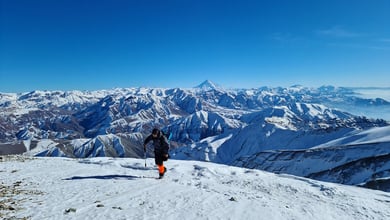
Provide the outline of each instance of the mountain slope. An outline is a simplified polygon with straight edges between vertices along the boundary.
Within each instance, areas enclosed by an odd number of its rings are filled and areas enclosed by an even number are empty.
[[[390,167],[389,157],[390,153],[390,126],[385,127],[375,128],[362,131],[353,131],[347,134],[343,137],[309,149],[295,150],[280,150],[264,151],[245,157],[241,157],[232,163],[237,166],[260,169],[278,173],[285,173],[312,178],[320,180],[355,185],[364,185],[373,188],[388,191],[390,188],[386,183],[390,183],[389,179]],[[381,180],[383,186],[373,184],[376,180]],[[370,181],[372,186],[367,185]]]
[[[146,169],[143,160],[132,159],[96,158],[78,160],[61,158],[8,158],[3,158],[0,175],[2,180],[1,187],[4,194],[1,207],[6,207],[0,214],[2,218],[14,217],[19,218],[28,217],[33,220],[38,219],[162,219],[278,219],[352,219],[390,219],[388,205],[390,201],[390,194],[356,187],[328,183],[285,175],[277,175],[266,172],[201,162],[169,160],[166,164],[168,171],[164,179],[156,181],[157,172],[152,159],[148,159]]]
[[[212,147],[216,156],[212,162],[217,162],[226,164],[230,164],[242,156],[249,156],[267,150],[275,150],[308,149],[344,136],[349,133],[361,129],[368,129],[366,127],[383,126],[387,123],[378,122],[355,116],[338,110],[330,109],[322,105],[316,104],[297,103],[287,106],[277,106],[242,115],[238,120],[243,125],[234,130],[220,135],[220,137],[214,137],[213,142],[218,141],[220,146],[210,143],[209,147]],[[201,141],[198,145],[189,145],[176,150],[174,154],[177,158],[184,159],[186,155],[193,159],[198,159],[201,152],[198,147],[204,148],[204,153],[208,153],[209,149],[206,145],[205,141]],[[230,134],[230,138],[225,137]],[[195,152],[192,155],[191,151]]]

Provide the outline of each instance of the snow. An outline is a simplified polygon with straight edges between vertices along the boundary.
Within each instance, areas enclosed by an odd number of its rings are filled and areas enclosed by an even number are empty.
[[[197,89],[198,89],[206,91],[213,90],[213,89],[217,89],[220,87],[218,86],[214,83],[209,80],[207,80],[205,81],[199,85],[194,88]]]
[[[348,135],[344,137],[336,139],[320,145],[313,147],[313,149],[318,148],[329,147],[340,146],[359,145],[373,143],[385,143],[390,142],[390,126],[384,126],[386,127],[382,127],[372,128],[367,130],[361,131],[355,131]]]
[[[28,108],[24,109],[18,109],[14,112],[11,113],[15,116],[19,116],[23,115],[28,114],[33,111],[37,111],[40,109],[36,108]]]
[[[52,219],[179,219],[290,219],[390,219],[390,193],[357,187],[328,183],[287,175],[277,175],[262,171],[246,169],[204,162],[169,160],[166,164],[168,171],[163,180],[156,180],[157,172],[152,159],[147,159],[147,168],[144,167],[144,160],[139,159],[102,157],[85,159],[55,158],[18,158],[2,158],[0,174],[2,191],[13,188],[5,193],[1,199],[2,207],[13,206],[14,210],[1,210],[0,217],[9,218]]]
[[[390,126],[385,127],[374,128],[361,132],[360,134],[362,137],[354,142],[350,143],[352,144],[355,144],[372,143],[373,141],[378,142],[390,142]]]
[[[39,141],[37,145],[34,149],[31,149],[31,140],[27,140],[23,141],[23,142],[25,146],[28,151],[25,153],[32,156],[39,153],[43,151],[49,150],[54,146],[58,144],[52,140],[48,139],[43,139]]]

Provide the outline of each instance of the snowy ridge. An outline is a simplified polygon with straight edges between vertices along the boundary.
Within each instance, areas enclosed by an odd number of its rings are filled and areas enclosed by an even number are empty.
[[[373,128],[366,131],[352,132],[344,138],[338,139],[318,146],[310,149],[296,150],[285,150],[267,151],[259,152],[248,157],[241,157],[232,163],[236,166],[266,170],[271,172],[282,173],[308,177],[320,180],[353,185],[364,185],[371,188],[390,191],[390,181],[388,180],[390,168],[390,147],[389,126],[380,128]],[[375,183],[378,179],[382,179],[380,185]]]
[[[41,156],[50,156],[59,157],[63,156],[80,158],[97,157],[137,157],[141,157],[143,154],[142,142],[140,141],[144,137],[139,133],[133,133],[131,134],[120,134],[116,135],[112,134],[104,135],[100,135],[91,139],[79,139],[68,141],[61,141],[43,140],[39,141],[37,149],[32,150],[25,153],[27,155],[34,156],[32,155]]]
[[[10,200],[2,201],[4,207],[12,206],[13,210],[8,210],[1,213],[3,218],[28,218],[33,220],[44,219],[169,219],[275,219],[314,219],[325,220],[342,219],[349,220],[362,219],[390,219],[390,213],[388,206],[390,199],[389,193],[361,188],[323,182],[286,175],[277,175],[257,170],[253,170],[201,162],[169,160],[166,164],[168,171],[164,180],[155,180],[157,172],[152,159],[148,159],[146,169],[143,160],[105,157],[76,160],[61,158],[4,158],[0,174],[2,189],[17,189],[8,191],[4,196]]]
[[[269,108],[241,116],[240,121],[246,125],[220,136],[220,138],[226,140],[222,142],[216,139],[220,143],[219,147],[213,147],[216,155],[215,159],[210,161],[229,164],[241,157],[255,154],[262,151],[271,150],[306,149],[311,148],[343,136],[359,128],[363,129],[368,125],[372,123],[363,119],[355,118],[350,114],[335,110],[328,109],[321,105],[312,104],[304,105],[299,103],[300,109],[295,106],[285,106]],[[198,146],[204,146],[205,153],[208,154],[207,149],[211,149],[203,142],[198,145],[191,145],[177,149],[174,153],[174,157],[181,158],[189,157],[193,159],[202,157]],[[231,138],[224,139],[228,134],[232,134]],[[192,150],[195,155],[190,155]],[[301,109],[309,109],[304,111]]]
[[[202,110],[183,118],[176,121],[172,124],[169,127],[175,137],[175,140],[181,141],[185,143],[192,142],[197,142],[207,137],[219,135],[235,128],[239,128],[242,124],[239,120],[231,119],[224,117],[217,113],[211,112],[207,112]]]
[[[356,145],[360,145],[374,143],[390,142],[390,126],[386,126],[388,127],[381,127],[373,128],[363,131],[357,131],[347,136],[334,140],[318,146],[314,148],[330,147],[335,146]]]

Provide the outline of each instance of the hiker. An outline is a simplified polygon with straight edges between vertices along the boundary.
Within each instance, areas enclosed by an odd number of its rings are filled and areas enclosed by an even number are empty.
[[[155,155],[155,162],[158,168],[159,172],[159,178],[163,177],[166,171],[166,167],[164,167],[163,162],[163,161],[167,161],[169,156],[168,154],[169,146],[167,139],[163,133],[159,130],[159,129],[155,128],[152,130],[152,134],[147,137],[144,142],[144,152],[146,152],[146,146],[149,142],[153,140],[154,151]]]

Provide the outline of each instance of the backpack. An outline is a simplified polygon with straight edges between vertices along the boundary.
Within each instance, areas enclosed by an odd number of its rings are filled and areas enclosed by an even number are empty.
[[[168,144],[167,148],[168,147],[167,151],[169,150],[170,146],[170,141],[172,137],[172,133],[170,132],[171,133],[166,133],[162,131],[161,132],[160,141],[160,145],[163,146],[164,136],[166,139]],[[163,160],[166,161],[167,161],[170,156],[168,152],[168,157]]]

